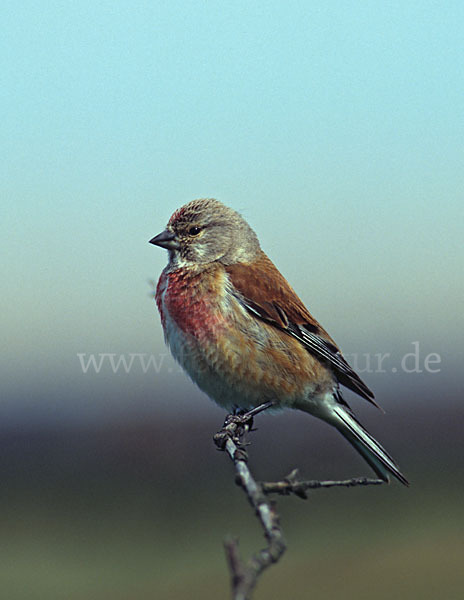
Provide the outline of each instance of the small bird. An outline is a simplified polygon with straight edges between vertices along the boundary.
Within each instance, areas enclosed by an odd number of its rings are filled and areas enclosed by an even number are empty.
[[[381,480],[388,482],[390,473],[406,486],[407,481],[393,460],[377,441],[365,430],[341,395],[340,383],[375,405],[374,395],[349,365],[334,341],[312,316],[286,280],[262,250],[256,234],[239,213],[215,199],[192,200],[174,212],[163,232],[151,239],[150,243],[168,250],[169,260],[159,279],[155,295],[166,340],[174,357],[197,385],[212,399],[228,410],[235,408],[249,409],[271,401],[277,407],[299,409],[323,420],[335,427],[363,457]]]

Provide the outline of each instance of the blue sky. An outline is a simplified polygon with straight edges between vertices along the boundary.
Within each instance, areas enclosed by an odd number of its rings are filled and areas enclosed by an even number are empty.
[[[106,392],[131,386],[109,378],[84,383],[76,359],[76,352],[164,352],[158,317],[148,295],[147,278],[156,279],[165,262],[164,253],[149,246],[146,241],[161,230],[174,208],[196,197],[215,196],[242,212],[259,234],[262,244],[314,313],[347,352],[408,351],[412,341],[419,339],[427,350],[447,354],[449,370],[458,364],[453,356],[462,330],[463,264],[463,211],[464,5],[459,2],[73,2],[5,2],[2,11],[0,108],[2,160],[0,164],[3,310],[5,413],[40,396],[57,397],[56,410],[65,409],[67,387],[82,391],[76,411],[87,411],[91,403],[102,404]],[[190,390],[181,373],[165,374],[163,385]],[[147,394],[159,384],[145,378],[134,393]]]

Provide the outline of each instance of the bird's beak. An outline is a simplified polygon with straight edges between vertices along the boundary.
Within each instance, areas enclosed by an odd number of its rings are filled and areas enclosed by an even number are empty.
[[[149,243],[159,246],[166,249],[171,250],[179,249],[180,245],[178,240],[176,234],[170,231],[166,230],[149,240]]]

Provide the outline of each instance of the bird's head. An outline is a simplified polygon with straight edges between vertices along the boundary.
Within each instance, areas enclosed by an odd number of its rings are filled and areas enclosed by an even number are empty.
[[[201,199],[191,201],[174,212],[169,221],[165,230],[150,240],[152,244],[168,249],[170,263],[175,266],[206,265],[213,262],[220,262],[225,265],[234,264],[238,262],[250,262],[254,259],[260,248],[256,234],[242,217],[235,211],[214,199]]]

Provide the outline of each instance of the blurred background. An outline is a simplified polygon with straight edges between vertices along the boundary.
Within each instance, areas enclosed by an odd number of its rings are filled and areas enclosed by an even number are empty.
[[[394,456],[413,485],[315,491],[307,501],[280,497],[278,505],[289,548],[281,562],[262,577],[255,598],[369,598],[460,599],[463,585],[463,430],[461,337],[463,328],[463,4],[459,2],[290,2],[8,2],[2,3],[0,167],[2,270],[2,338],[0,426],[0,577],[2,593],[11,600],[200,599],[228,598],[228,578],[221,543],[226,534],[238,535],[245,555],[263,546],[262,536],[226,456],[216,451],[211,441],[225,414],[197,390],[167,354],[153,297],[153,283],[166,263],[166,253],[146,243],[163,228],[173,209],[196,197],[216,197],[240,211],[256,230],[264,248],[318,319],[339,344],[387,412],[385,416],[348,392],[344,394],[362,421]],[[303,414],[260,415],[250,448],[251,464],[258,479],[276,480],[297,466],[306,479],[371,475],[367,466],[333,429]]]

